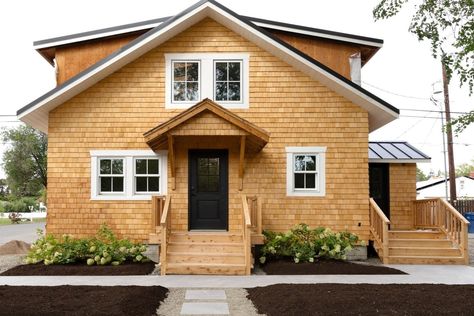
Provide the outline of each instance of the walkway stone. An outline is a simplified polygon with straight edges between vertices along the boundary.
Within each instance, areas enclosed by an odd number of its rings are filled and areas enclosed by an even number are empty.
[[[204,302],[185,302],[182,306],[180,314],[183,315],[229,315],[229,310],[228,303]]]
[[[186,290],[185,296],[185,300],[226,300],[227,298],[224,290]]]

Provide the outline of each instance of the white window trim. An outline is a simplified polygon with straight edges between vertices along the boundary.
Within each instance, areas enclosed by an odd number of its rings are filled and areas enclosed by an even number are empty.
[[[325,166],[326,154],[327,147],[286,147],[287,161],[287,177],[286,181],[287,187],[287,196],[297,196],[320,197],[324,197],[326,192]],[[315,155],[317,160],[317,169],[316,171],[318,175],[317,179],[318,181],[316,184],[316,189],[295,189],[294,186],[294,171],[293,173],[294,157],[296,155]]]
[[[171,54],[165,54],[165,108],[170,109],[186,109],[198,102],[206,98],[214,100],[214,61],[242,61],[241,84],[241,101],[215,101],[230,109],[249,109],[249,60],[250,54],[246,53],[173,53]],[[200,100],[195,102],[188,102],[190,101],[180,102],[172,101],[173,90],[172,83],[172,61],[189,61],[200,61]]]
[[[150,200],[153,195],[167,195],[167,151],[137,150],[90,150],[91,162],[91,180],[90,184],[91,192],[91,200]],[[134,187],[135,182],[134,173],[134,158],[158,158],[160,162],[159,166],[160,178],[160,192],[134,194]],[[99,185],[99,158],[124,158],[124,193],[100,194]]]

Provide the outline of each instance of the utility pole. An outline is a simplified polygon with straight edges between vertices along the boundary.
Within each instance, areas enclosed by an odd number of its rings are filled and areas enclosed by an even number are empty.
[[[444,100],[446,120],[447,145],[448,156],[449,174],[450,199],[452,205],[457,198],[456,195],[456,187],[455,168],[454,164],[453,141],[452,130],[450,125],[451,121],[450,108],[449,97],[449,93],[448,86],[449,82],[447,77],[446,68],[442,61],[442,76],[444,96]]]

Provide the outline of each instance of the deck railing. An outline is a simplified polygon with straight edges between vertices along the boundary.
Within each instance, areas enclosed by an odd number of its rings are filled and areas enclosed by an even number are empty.
[[[156,232],[156,227],[160,226],[160,222],[165,202],[165,196],[152,196],[151,218],[151,228],[153,233]]]
[[[171,196],[169,195],[165,197],[162,215],[160,216],[161,235],[160,263],[161,275],[166,275],[166,264],[167,248],[169,236],[171,232],[170,210],[171,204]]]
[[[384,263],[388,263],[388,248],[389,230],[390,220],[386,216],[374,200],[370,197],[369,203],[370,225],[370,231],[373,236],[376,250],[379,256]]]
[[[245,274],[250,276],[251,264],[251,242],[252,226],[250,210],[247,196],[242,195],[242,228],[244,248],[245,260]]]
[[[447,236],[460,250],[466,264],[469,264],[468,241],[468,228],[469,222],[449,203],[442,199],[438,198],[439,199],[426,199],[413,201],[414,224],[415,228],[437,228],[444,232]]]
[[[251,224],[251,229],[253,234],[261,235],[262,233],[262,208],[261,199],[258,199],[257,196],[248,196],[246,197],[249,209]]]

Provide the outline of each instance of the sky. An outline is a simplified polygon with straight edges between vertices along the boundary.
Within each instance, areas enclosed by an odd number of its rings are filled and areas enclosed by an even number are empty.
[[[272,0],[222,0],[218,1],[239,14],[277,21],[384,39],[384,45],[379,51],[362,69],[362,86],[401,110],[400,118],[371,133],[370,140],[408,141],[432,158],[432,162],[417,165],[426,173],[444,170],[440,113],[427,111],[440,111],[443,102],[434,103],[430,101],[433,91],[441,89],[441,67],[439,61],[432,58],[429,43],[419,41],[408,30],[412,10],[410,5],[398,15],[390,20],[374,22],[371,11],[379,1],[371,0],[294,0],[290,1]],[[2,40],[0,48],[0,127],[16,126],[15,117],[4,116],[15,114],[18,109],[55,87],[54,69],[33,48],[33,41],[173,15],[193,4],[196,0],[151,1],[145,0],[124,1],[120,0],[87,0],[75,1],[53,0],[17,0],[0,2],[0,33]],[[474,158],[474,124],[454,139],[455,164],[470,163]],[[460,88],[455,77],[450,84],[451,112],[463,112],[474,109],[474,97],[469,97],[467,87]],[[5,145],[0,144],[0,155],[6,149]],[[4,176],[0,169],[0,177]],[[453,113],[453,117],[460,115]]]

